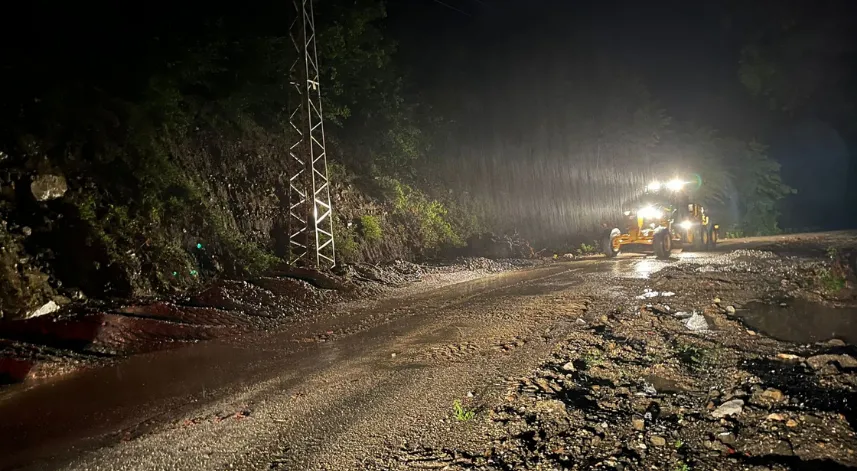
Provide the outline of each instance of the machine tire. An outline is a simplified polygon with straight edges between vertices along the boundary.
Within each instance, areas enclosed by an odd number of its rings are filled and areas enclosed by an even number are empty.
[[[695,226],[690,229],[693,231],[693,240],[691,246],[693,251],[697,252],[705,250],[705,246],[704,243],[705,239],[703,235],[705,228],[703,227],[697,227]]]
[[[713,250],[717,247],[718,237],[717,231],[712,224],[708,229],[707,250]]]
[[[614,228],[614,229],[606,231],[603,237],[601,242],[602,246],[602,251],[606,256],[608,258],[614,258],[619,254],[619,250],[613,250],[613,243],[614,239],[620,236],[621,232],[618,228]]]
[[[666,227],[655,231],[653,238],[653,246],[656,257],[660,259],[665,259],[669,258],[671,251],[671,242],[670,231]]]

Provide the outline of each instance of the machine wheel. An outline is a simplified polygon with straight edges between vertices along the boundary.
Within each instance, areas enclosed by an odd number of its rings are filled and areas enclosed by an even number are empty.
[[[715,230],[713,225],[708,228],[707,250],[713,250],[717,247],[718,235],[717,230]]]
[[[705,228],[701,227],[693,226],[688,232],[692,234],[692,238],[691,247],[694,252],[698,252],[704,250],[704,239],[703,235]]]
[[[709,249],[710,227],[706,226],[700,226],[699,232],[700,238],[700,249],[706,251]]]
[[[657,258],[664,259],[669,258],[671,251],[671,238],[669,229],[663,228],[655,231],[653,238],[653,244],[654,252]]]
[[[618,256],[619,250],[614,248],[613,243],[616,238],[620,236],[621,232],[618,228],[615,228],[607,231],[604,235],[601,242],[602,246],[602,251],[608,258],[612,258]]]

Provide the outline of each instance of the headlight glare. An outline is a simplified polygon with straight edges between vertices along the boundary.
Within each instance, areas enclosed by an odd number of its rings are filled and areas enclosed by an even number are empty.
[[[660,190],[662,186],[662,185],[659,181],[655,180],[656,181],[653,181],[646,187],[647,191],[652,192],[656,192]]]
[[[638,217],[645,219],[660,219],[663,215],[662,211],[652,206],[645,206],[647,207],[640,208],[637,212]]]
[[[666,185],[669,190],[672,191],[677,192],[675,191],[680,191],[686,183],[686,182],[682,181],[678,179],[674,179],[669,181]]]

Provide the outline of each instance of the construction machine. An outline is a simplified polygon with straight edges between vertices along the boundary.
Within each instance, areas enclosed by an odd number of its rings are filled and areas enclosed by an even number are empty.
[[[668,258],[672,250],[687,248],[699,251],[712,249],[717,243],[719,226],[712,223],[703,206],[690,201],[689,195],[684,190],[687,182],[680,179],[674,179],[664,184],[656,181],[648,185],[643,196],[627,205],[628,209],[624,211],[626,229],[623,231],[618,228],[607,229],[602,239],[602,249],[606,256],[615,258],[621,251],[640,252],[652,252],[659,258]]]

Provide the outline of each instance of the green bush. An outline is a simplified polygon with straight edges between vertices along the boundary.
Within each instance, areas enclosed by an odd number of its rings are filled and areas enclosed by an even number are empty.
[[[363,239],[368,242],[380,241],[382,237],[382,230],[378,220],[375,216],[369,215],[365,215],[360,217],[360,226]]]
[[[426,194],[419,190],[390,177],[384,177],[380,179],[387,199],[392,202],[395,214],[404,219],[415,221],[420,239],[420,246],[423,250],[436,251],[446,246],[454,246],[459,247],[464,245],[464,238],[453,226],[448,214],[448,210],[444,204],[439,201],[431,199]]]
[[[578,255],[586,255],[596,253],[598,252],[597,241],[593,241],[593,244],[581,243],[580,247],[576,250]]]
[[[357,241],[356,232],[353,227],[338,227],[334,228],[336,236],[336,250],[338,258],[345,261],[355,261],[360,253],[360,245]],[[341,226],[341,224],[337,224],[337,226]]]

